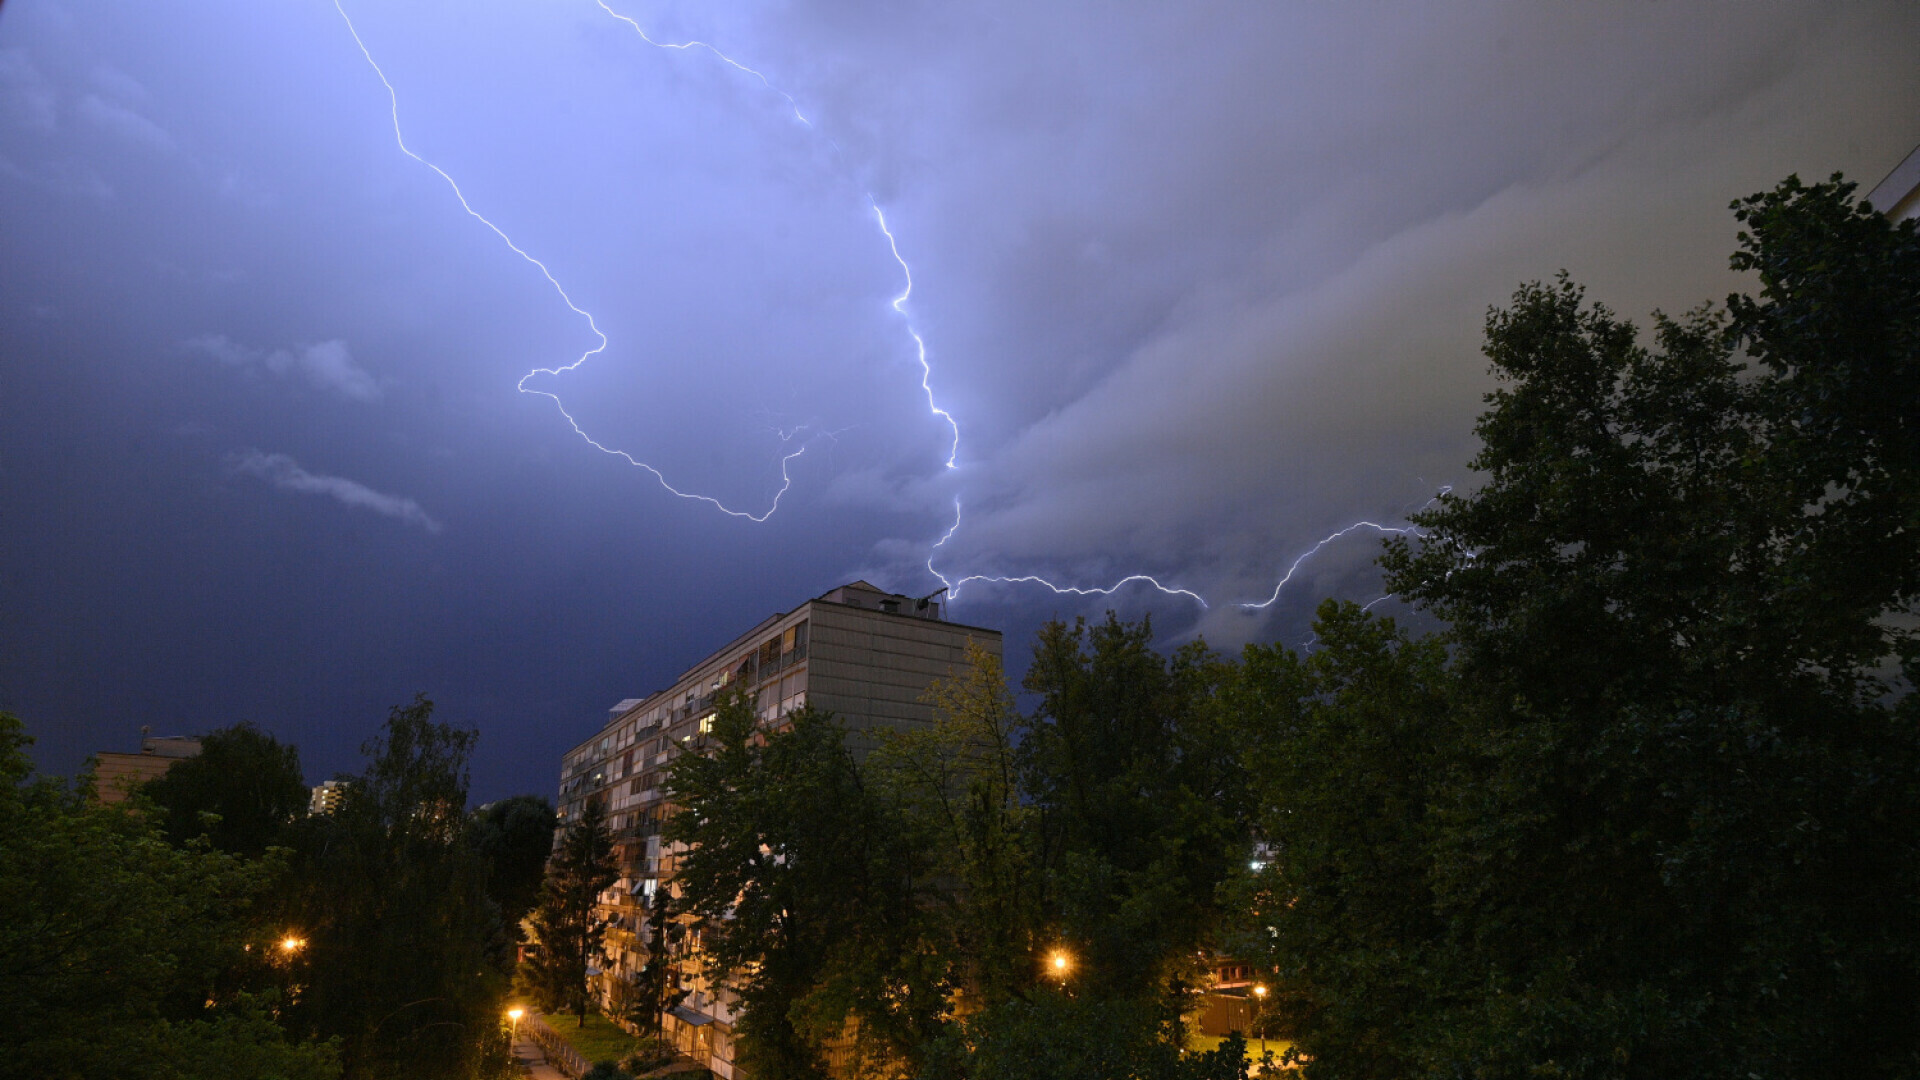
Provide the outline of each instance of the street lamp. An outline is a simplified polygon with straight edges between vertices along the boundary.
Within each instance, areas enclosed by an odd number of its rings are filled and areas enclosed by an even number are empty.
[[[509,1018],[511,1026],[511,1038],[517,1040],[517,1027],[519,1020],[524,1016],[524,1009],[517,1006],[507,1010],[507,1017]]]
[[[1268,992],[1267,988],[1262,984],[1257,984],[1252,988],[1256,998],[1263,1005]],[[1266,1052],[1264,1030],[1264,1023],[1258,1024],[1260,1030],[1259,1035],[1261,1046],[1261,1053],[1263,1060]],[[1256,1023],[1259,1020],[1256,1015]]]
[[[302,949],[306,943],[305,939],[290,934],[279,941],[279,948],[285,953],[290,955]]]
[[[1072,959],[1064,950],[1056,950],[1049,956],[1049,968],[1054,976],[1064,981],[1071,967]]]

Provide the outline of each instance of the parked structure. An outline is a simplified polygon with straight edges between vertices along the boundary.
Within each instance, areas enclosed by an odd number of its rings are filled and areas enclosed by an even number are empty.
[[[885,592],[861,580],[768,618],[691,667],[672,686],[643,698],[629,698],[613,706],[602,730],[564,755],[558,802],[562,823],[574,819],[590,798],[602,801],[614,834],[621,877],[602,897],[602,911],[613,927],[607,934],[608,968],[602,975],[602,994],[638,974],[647,960],[646,905],[657,889],[670,888],[676,852],[661,845],[660,827],[672,810],[663,790],[665,769],[675,754],[692,747],[713,716],[713,693],[736,679],[753,681],[763,722],[774,726],[785,713],[809,704],[834,713],[843,723],[858,754],[871,748],[870,729],[909,729],[932,722],[934,709],[922,699],[933,681],[963,673],[969,640],[997,657],[1001,651],[1000,631],[945,622],[938,597],[915,598]],[[671,978],[687,997],[665,1015],[665,1031],[680,1048],[723,1078],[733,1077],[732,1002],[728,995],[699,978],[697,956],[682,955]]]

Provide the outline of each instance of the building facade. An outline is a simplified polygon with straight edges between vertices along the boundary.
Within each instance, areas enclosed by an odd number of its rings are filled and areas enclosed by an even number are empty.
[[[1000,631],[946,622],[940,601],[889,593],[858,580],[765,620],[689,668],[673,685],[643,698],[629,698],[613,706],[602,729],[564,755],[557,804],[563,824],[576,818],[590,799],[601,802],[613,834],[621,877],[602,897],[602,915],[609,920],[607,969],[600,974],[603,996],[639,973],[647,961],[647,908],[657,889],[671,889],[676,852],[662,843],[661,826],[673,810],[664,790],[666,769],[676,754],[692,750],[712,716],[714,692],[739,678],[753,681],[763,724],[776,725],[782,715],[809,704],[834,713],[849,732],[849,743],[859,755],[872,748],[872,729],[909,730],[932,722],[934,709],[923,699],[932,682],[963,673],[970,641],[997,658],[1001,652]],[[701,979],[697,954],[678,955],[672,980],[687,996],[664,1017],[665,1031],[677,1046],[723,1078],[733,1078],[733,1004],[728,994]]]
[[[132,790],[141,784],[162,777],[176,762],[198,755],[202,748],[200,739],[180,736],[149,736],[143,730],[141,750],[138,754],[102,751],[93,755],[92,774],[92,789],[95,797],[102,803],[116,803],[124,801]]]

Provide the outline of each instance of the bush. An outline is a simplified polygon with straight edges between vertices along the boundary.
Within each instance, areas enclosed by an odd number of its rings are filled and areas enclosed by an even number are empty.
[[[621,1065],[627,1072],[636,1076],[671,1063],[677,1055],[671,1044],[656,1036],[646,1036],[638,1040],[632,1053],[622,1060]]]

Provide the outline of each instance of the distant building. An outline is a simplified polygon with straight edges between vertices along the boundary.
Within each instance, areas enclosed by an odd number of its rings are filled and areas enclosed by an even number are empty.
[[[338,809],[346,793],[348,782],[337,780],[329,780],[311,788],[309,816],[317,816],[329,814]]]
[[[672,686],[643,698],[627,698],[614,706],[600,732],[564,755],[558,804],[563,824],[579,814],[588,799],[602,800],[614,834],[621,877],[602,897],[602,913],[614,926],[607,934],[609,961],[601,989],[638,974],[647,960],[646,903],[657,889],[670,886],[677,851],[662,848],[660,826],[672,811],[663,791],[665,768],[676,754],[698,746],[695,737],[712,721],[714,693],[729,682],[748,679],[757,691],[761,722],[774,727],[786,713],[808,704],[833,712],[849,730],[856,753],[872,747],[858,732],[871,728],[911,729],[931,723],[934,709],[922,699],[932,682],[964,672],[969,640],[998,658],[1001,652],[1000,631],[945,622],[939,601],[888,593],[861,580],[768,618],[689,668]],[[733,1000],[698,977],[696,958],[687,955],[671,977],[688,996],[664,1017],[666,1034],[684,1051],[724,1080],[733,1078]]]
[[[1892,221],[1897,222],[1920,216],[1920,147],[1916,147],[1902,162],[1866,196],[1871,206]]]
[[[199,755],[202,747],[199,738],[179,736],[155,737],[143,734],[141,753],[100,752],[95,754],[92,775],[94,797],[102,803],[117,803],[125,800],[132,788],[163,775],[178,761]]]

